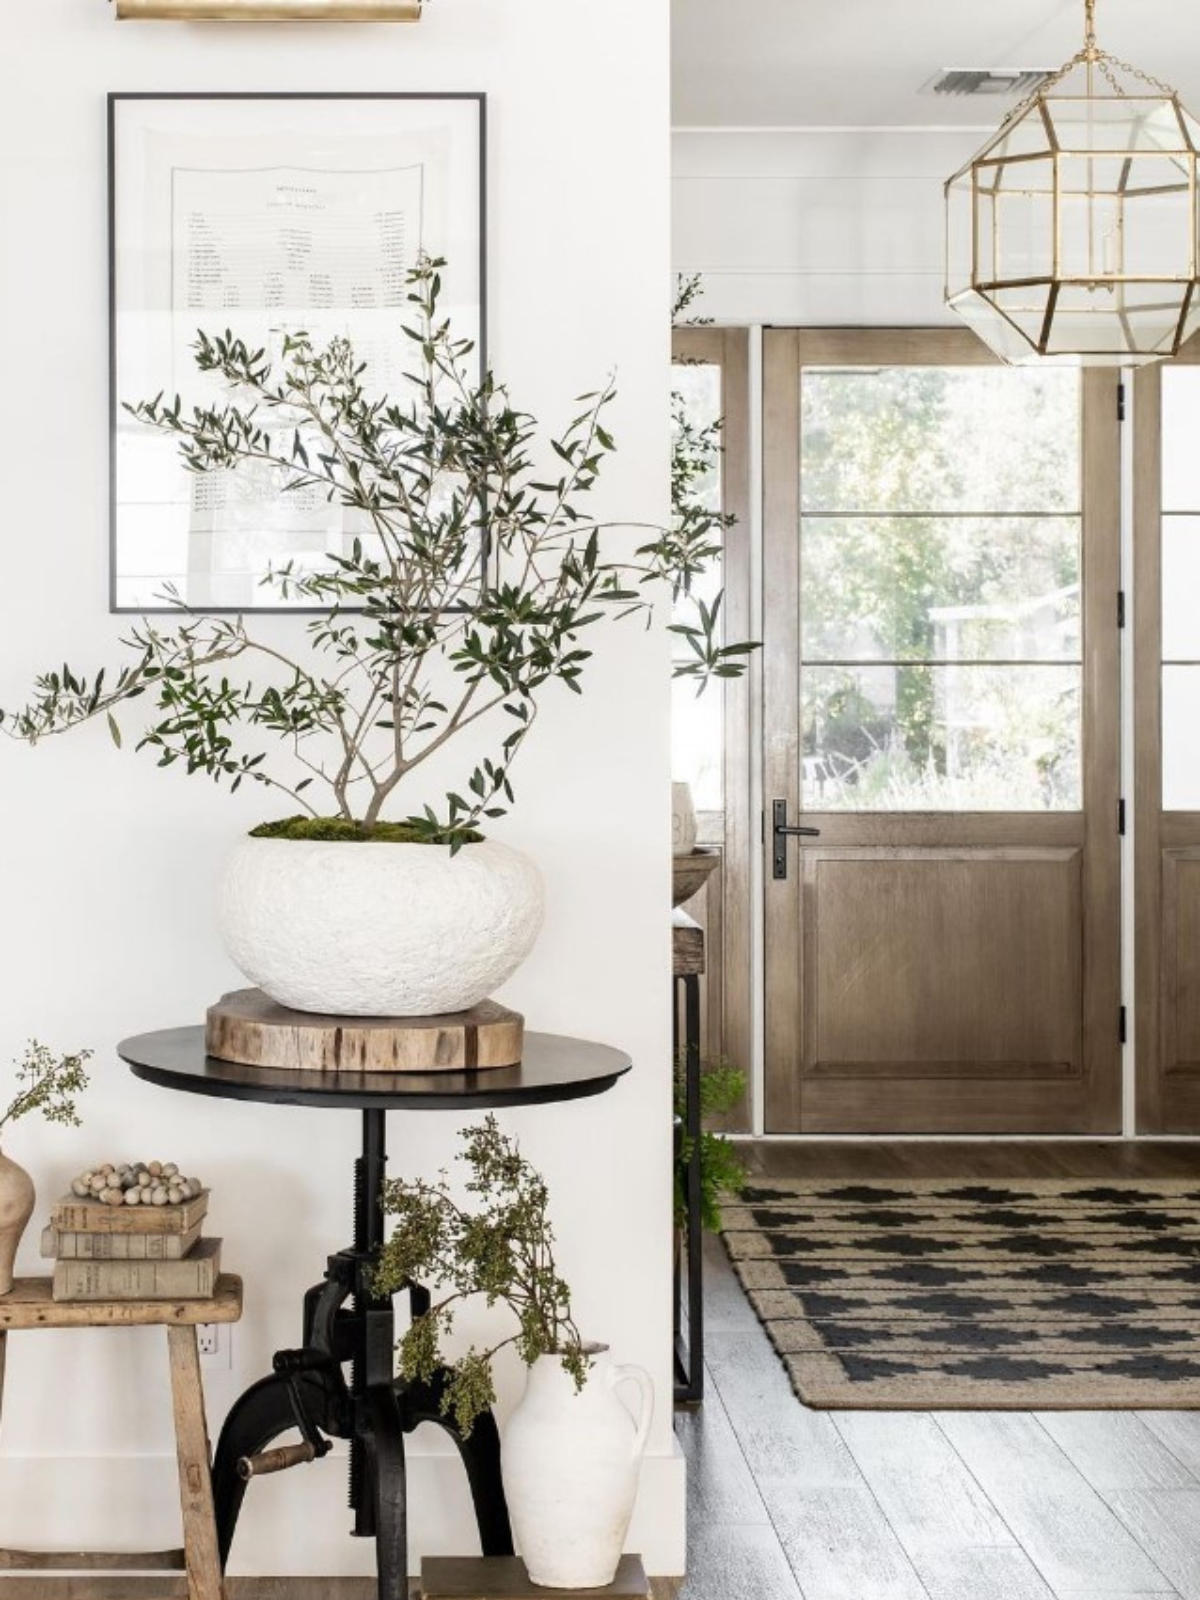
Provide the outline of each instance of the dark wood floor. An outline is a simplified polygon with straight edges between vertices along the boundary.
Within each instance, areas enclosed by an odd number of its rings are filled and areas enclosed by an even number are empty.
[[[801,1405],[731,1272],[720,1241],[709,1240],[706,1255],[708,1396],[701,1410],[677,1415],[677,1430],[689,1462],[689,1573],[680,1600],[1135,1600],[1200,1600],[1200,1415],[1188,1413],[814,1413]],[[744,1146],[751,1170],[761,1174],[843,1177],[1200,1176],[1200,1142],[1145,1144],[1047,1142],[1034,1144],[802,1142]]]

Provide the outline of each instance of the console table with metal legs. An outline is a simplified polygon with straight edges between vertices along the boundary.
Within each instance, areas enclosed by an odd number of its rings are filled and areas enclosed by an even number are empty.
[[[630,1067],[629,1057],[607,1046],[553,1035],[526,1034],[522,1064],[499,1069],[405,1074],[326,1072],[242,1066],[207,1056],[202,1026],[148,1034],[125,1040],[117,1049],[136,1075],[166,1088],[230,1099],[361,1111],[363,1148],[355,1164],[353,1244],[328,1257],[323,1277],[304,1297],[300,1343],[273,1356],[272,1371],[236,1400],[220,1433],[213,1465],[213,1493],[221,1567],[227,1562],[247,1487],[255,1477],[316,1460],[330,1452],[333,1437],[350,1444],[349,1499],[355,1535],[376,1540],[378,1600],[408,1600],[407,1500],[404,1437],[422,1422],[434,1422],[452,1435],[467,1474],[484,1555],[511,1556],[513,1546],[500,1472],[499,1434],[490,1412],[479,1419],[467,1440],[440,1408],[447,1372],[439,1369],[427,1384],[394,1377],[395,1322],[392,1299],[375,1295],[371,1278],[383,1240],[382,1191],[386,1168],[386,1113],[389,1109],[475,1111],[573,1100],[606,1092]],[[418,1315],[429,1306],[428,1290],[413,1282],[407,1289],[411,1311]],[[276,1447],[276,1438],[298,1430],[300,1442]]]
[[[672,961],[675,989],[673,1013],[675,1060],[682,1063],[683,1089],[683,1112],[677,1132],[686,1141],[688,1156],[684,1177],[685,1233],[683,1248],[676,1259],[674,1304],[675,1402],[682,1404],[699,1404],[704,1394],[701,1180],[700,1166],[702,1122],[700,1100],[701,1057],[700,1042],[700,979],[705,969],[705,930],[678,908],[672,914]],[[682,1327],[684,1266],[686,1272],[687,1331],[685,1339]]]

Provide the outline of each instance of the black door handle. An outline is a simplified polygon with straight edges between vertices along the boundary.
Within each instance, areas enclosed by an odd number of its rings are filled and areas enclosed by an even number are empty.
[[[773,802],[772,872],[774,880],[786,880],[788,872],[787,838],[799,836],[818,837],[821,830],[807,826],[787,824],[787,801],[778,799]]]

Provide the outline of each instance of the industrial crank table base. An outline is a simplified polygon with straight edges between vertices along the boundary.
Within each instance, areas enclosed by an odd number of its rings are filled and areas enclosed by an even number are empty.
[[[222,1565],[227,1561],[246,1488],[254,1476],[316,1459],[330,1451],[329,1436],[350,1441],[349,1504],[354,1513],[354,1535],[377,1538],[381,1600],[407,1594],[404,1435],[423,1422],[435,1422],[452,1435],[466,1468],[484,1555],[511,1555],[514,1550],[500,1474],[499,1434],[491,1412],[480,1417],[468,1439],[440,1409],[447,1372],[440,1368],[429,1385],[393,1378],[395,1337],[393,1300],[372,1294],[371,1277],[383,1239],[382,1187],[385,1174],[385,1111],[363,1112],[363,1151],[356,1164],[354,1245],[330,1257],[323,1280],[305,1295],[302,1347],[275,1353],[272,1372],[236,1401],[220,1433],[213,1469],[214,1503]],[[428,1291],[413,1283],[408,1291],[413,1316],[429,1308]],[[277,1436],[298,1428],[302,1443],[277,1451],[267,1450]]]
[[[275,1353],[272,1373],[248,1389],[232,1407],[219,1436],[213,1467],[213,1494],[221,1564],[227,1562],[247,1487],[254,1477],[316,1460],[330,1452],[332,1437],[350,1441],[350,1498],[355,1535],[376,1540],[379,1600],[408,1600],[405,1436],[423,1422],[433,1422],[452,1435],[467,1473],[484,1556],[511,1556],[513,1545],[500,1471],[500,1436],[490,1411],[478,1419],[468,1439],[440,1408],[448,1373],[440,1368],[428,1384],[394,1378],[395,1316],[391,1297],[375,1295],[371,1277],[383,1242],[386,1109],[475,1109],[582,1098],[604,1092],[630,1067],[628,1057],[604,1045],[527,1033],[524,1062],[518,1067],[431,1074],[329,1073],[244,1067],[205,1056],[202,1028],[172,1030],[123,1041],[118,1051],[137,1075],[166,1087],[229,1098],[362,1109],[362,1151],[355,1164],[354,1243],[329,1257],[324,1278],[305,1295],[300,1347]],[[407,1289],[412,1315],[428,1309],[428,1291],[414,1282]],[[301,1442],[272,1449],[275,1439],[297,1429]]]

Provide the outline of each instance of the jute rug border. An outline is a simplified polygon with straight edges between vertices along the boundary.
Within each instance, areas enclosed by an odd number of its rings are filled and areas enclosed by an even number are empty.
[[[1172,1282],[1169,1273],[1188,1266],[1188,1258],[1141,1253],[1118,1226],[1090,1230],[1069,1219],[1051,1232],[1057,1239],[1092,1239],[1101,1247],[1086,1254],[1087,1268],[1111,1274],[1112,1296],[1145,1295],[1162,1306],[1156,1315],[1149,1304],[1128,1318],[1130,1330],[1151,1321],[1185,1342],[1148,1351],[1131,1339],[1129,1355],[1169,1364],[1173,1353],[1196,1360],[1197,1376],[1131,1378],[1087,1370],[1119,1353],[1090,1351],[1048,1337],[1041,1349],[1047,1362],[1069,1365],[1070,1371],[1029,1380],[970,1378],[946,1370],[958,1352],[937,1351],[928,1340],[901,1351],[904,1363],[918,1369],[868,1382],[852,1379],[835,1349],[822,1348],[821,1320],[804,1316],[798,1295],[870,1295],[871,1307],[837,1317],[843,1329],[892,1322],[900,1332],[921,1324],[912,1304],[924,1291],[878,1281],[872,1267],[903,1267],[903,1260],[850,1247],[843,1258],[847,1275],[839,1281],[793,1288],[784,1277],[787,1267],[806,1258],[772,1252],[760,1226],[742,1227],[754,1210],[800,1203],[816,1212],[807,1225],[822,1233],[846,1228],[848,1196],[879,1192],[878,1209],[913,1207],[924,1201],[940,1214],[948,1206],[1027,1206],[1045,1198],[1076,1198],[1081,1212],[1188,1197],[1194,1217],[1179,1230],[1190,1242],[1200,1225],[1200,1174],[1195,1178],[1133,1179],[885,1179],[865,1181],[751,1178],[744,1197],[723,1208],[723,1218],[734,1224],[722,1236],[734,1271],[804,1405],[817,1409],[876,1410],[1075,1410],[1200,1409],[1200,1241],[1196,1250],[1194,1283]],[[1016,1270],[1037,1269],[1038,1257],[1013,1256],[1014,1279],[1005,1279],[1003,1255],[981,1250],[955,1256],[965,1271],[958,1289],[1012,1294],[1015,1322],[1030,1317],[1030,1301],[1053,1298],[1055,1287],[1017,1280]],[[837,1269],[838,1257],[821,1250],[816,1264]],[[1005,1320],[999,1312],[974,1319],[981,1323]],[[892,1316],[886,1308],[893,1292],[897,1303]],[[789,1316],[780,1315],[790,1301],[797,1309]],[[943,1265],[942,1257],[932,1256],[927,1266]],[[1038,1315],[1045,1324],[1064,1319]],[[1100,1318],[1110,1327],[1117,1317]]]

